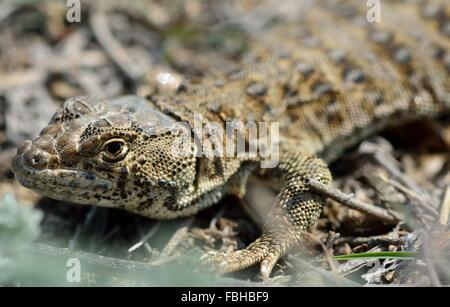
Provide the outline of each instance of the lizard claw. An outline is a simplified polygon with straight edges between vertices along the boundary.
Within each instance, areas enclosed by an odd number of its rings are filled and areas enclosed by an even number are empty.
[[[263,280],[268,279],[276,263],[283,254],[279,245],[275,244],[268,240],[259,239],[245,249],[231,252],[229,253],[216,253],[209,255],[204,259],[203,263],[213,267],[218,274],[223,274],[245,269],[260,262],[260,275]]]

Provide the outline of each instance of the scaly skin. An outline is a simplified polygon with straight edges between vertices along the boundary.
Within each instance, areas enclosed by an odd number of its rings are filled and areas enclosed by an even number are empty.
[[[183,84],[173,96],[125,97],[105,101],[80,98],[68,100],[36,140],[23,143],[12,164],[17,178],[23,185],[49,197],[78,203],[120,208],[151,218],[168,219],[191,215],[215,203],[228,193],[243,195],[248,175],[259,175],[282,185],[260,238],[244,250],[211,256],[207,262],[219,267],[224,272],[235,271],[261,262],[262,277],[268,277],[277,260],[291,247],[299,243],[302,232],[318,218],[325,199],[308,189],[308,179],[313,178],[327,185],[331,183],[331,176],[326,163],[340,156],[346,148],[389,125],[448,113],[450,80],[450,8],[443,1],[382,1],[381,23],[368,23],[365,17],[367,9],[365,1],[326,1],[307,9],[302,19],[275,26],[251,46],[251,52],[241,64],[242,70],[224,73],[196,84]],[[190,155],[181,158],[170,149],[179,134],[168,132],[175,122],[182,122],[194,127],[194,114],[202,114],[204,123],[215,122],[223,126],[230,121],[280,123],[280,163],[273,169],[260,169],[261,157],[198,157],[194,155],[195,147],[190,148]],[[193,133],[192,137],[202,141],[202,137]]]

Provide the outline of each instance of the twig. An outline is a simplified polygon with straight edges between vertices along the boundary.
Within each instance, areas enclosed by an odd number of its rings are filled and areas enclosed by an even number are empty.
[[[448,224],[449,214],[450,216],[450,186],[447,186],[442,202],[439,219],[440,224],[445,226],[446,225]]]
[[[188,226],[184,226],[184,227],[179,228],[172,236],[164,248],[161,252],[161,256],[166,257],[167,257],[172,254],[176,247],[183,241],[188,237],[188,232],[189,228]]]
[[[383,167],[395,178],[403,185],[411,191],[407,191],[404,187],[400,188],[401,185],[396,184],[396,187],[418,200],[420,205],[428,212],[436,218],[438,217],[438,213],[429,202],[434,203],[434,199],[424,191],[412,180],[404,174],[402,172],[396,165],[396,161],[390,154],[386,149],[382,149],[374,144],[366,143],[361,147],[360,151],[369,154],[374,158],[377,163]],[[388,181],[393,185],[395,185],[392,180]],[[412,190],[415,193],[411,193]]]
[[[160,228],[161,224],[160,222],[156,222],[151,228],[146,235],[141,238],[138,242],[133,245],[128,249],[128,253],[134,252],[136,250],[149,240],[156,232],[159,228]]]
[[[23,70],[19,72],[8,72],[0,71],[0,92],[16,87],[23,87],[29,84],[34,84],[42,82],[45,78],[47,74],[43,71],[38,69],[30,69],[26,70]]]
[[[329,231],[327,238],[326,245],[327,248],[331,249],[336,242],[339,237],[340,239],[340,233],[336,233],[333,231]]]
[[[402,238],[394,238],[392,237],[392,233],[388,233],[388,234],[373,236],[365,237],[341,237],[336,240],[335,244],[337,245],[345,243],[347,243],[351,245],[362,244],[367,244],[372,246],[374,245],[378,245],[382,243],[386,243],[395,245],[400,243],[403,241]]]
[[[417,200],[421,207],[424,209],[435,218],[436,218],[440,215],[439,214],[431,205],[427,203],[421,195],[416,193],[416,191],[410,189],[404,186],[398,182],[392,179],[386,179],[388,183],[389,183],[404,193]],[[385,180],[384,178],[381,179]]]
[[[326,186],[322,183],[314,179],[310,178],[307,183],[310,188],[338,202],[351,208],[371,215],[381,219],[389,223],[397,223],[399,220],[388,212],[387,210],[368,204],[357,199],[352,195],[346,194],[337,189],[334,189]]]
[[[324,244],[319,240],[318,241],[321,246],[330,268],[333,273],[338,274],[338,268],[337,270],[338,265],[336,261],[333,258],[334,254],[332,248],[333,245],[335,240],[339,237],[339,234],[337,234],[333,232],[329,232],[326,245]]]
[[[431,285],[435,287],[441,287],[442,285],[437,274],[432,261],[431,262],[431,258],[430,251],[431,247],[429,243],[429,237],[427,232],[423,230],[422,235],[422,244],[424,259],[426,266],[427,271],[430,278]]]
[[[94,34],[98,42],[111,59],[130,81],[136,82],[142,78],[144,74],[134,63],[120,43],[116,40],[109,29],[106,15],[104,9],[97,9],[92,12],[90,20],[90,24]]]
[[[380,152],[375,152],[374,155],[375,160],[388,171],[391,175],[395,177],[399,180],[406,186],[415,191],[416,191],[416,193],[420,195],[424,195],[425,194],[419,186],[408,177],[405,176],[395,164],[394,162],[393,164],[392,158],[384,153]]]
[[[159,265],[164,264],[171,261],[175,258],[174,252],[177,247],[184,241],[188,238],[189,234],[188,233],[189,227],[185,226],[180,228],[179,228],[172,236],[157,258],[157,259],[151,262],[154,265]]]
[[[333,254],[332,250],[328,248],[321,242],[319,242],[320,245],[326,258],[328,264],[332,273],[337,274],[338,274],[339,271],[338,270],[336,261],[333,258],[334,255]]]

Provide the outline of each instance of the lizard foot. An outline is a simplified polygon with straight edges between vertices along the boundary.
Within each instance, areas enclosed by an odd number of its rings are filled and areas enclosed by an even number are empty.
[[[274,206],[268,214],[266,223],[263,229],[262,237],[251,244],[245,249],[225,254],[218,254],[211,257],[206,261],[224,273],[240,270],[251,266],[260,262],[260,274],[263,279],[267,279],[279,258],[283,256],[287,250],[300,242],[304,231],[317,220],[325,202],[325,198],[311,190],[307,183],[311,177],[327,186],[331,181],[331,174],[325,162],[318,158],[296,153],[285,152],[273,175],[275,178],[280,172],[284,184],[276,198]]]
[[[260,275],[262,279],[268,279],[276,263],[284,254],[287,247],[287,244],[276,243],[270,236],[264,236],[251,244],[246,249],[234,251],[229,253],[216,253],[208,256],[205,260],[205,264],[213,266],[219,274],[229,273],[247,268],[260,262]]]

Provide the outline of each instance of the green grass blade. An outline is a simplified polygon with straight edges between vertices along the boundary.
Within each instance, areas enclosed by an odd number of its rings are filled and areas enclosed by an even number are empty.
[[[418,254],[419,253],[413,252],[403,251],[391,252],[385,251],[387,252],[370,252],[345,255],[334,256],[333,259],[338,261],[343,260],[367,259],[393,259],[408,260],[412,260],[416,258]]]

